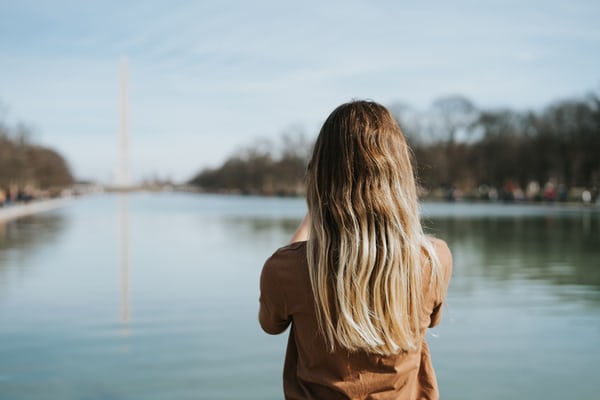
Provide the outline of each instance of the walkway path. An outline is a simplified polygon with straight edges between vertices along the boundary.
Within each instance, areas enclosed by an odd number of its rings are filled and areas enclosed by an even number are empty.
[[[0,222],[18,218],[51,210],[62,206],[69,202],[70,198],[59,198],[57,199],[53,199],[33,201],[26,204],[17,204],[5,206],[0,208]]]

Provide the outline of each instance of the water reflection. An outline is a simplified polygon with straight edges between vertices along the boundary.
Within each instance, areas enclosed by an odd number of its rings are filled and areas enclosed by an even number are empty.
[[[278,218],[256,217],[232,217],[228,218],[223,218],[222,223],[227,229],[235,234],[245,235],[252,234],[254,239],[257,235],[270,236],[275,235],[281,238],[291,237],[300,222],[302,217],[294,218]],[[282,245],[286,243],[283,241]]]
[[[126,336],[130,334],[130,326],[129,328],[130,316],[129,285],[130,257],[129,224],[129,212],[128,195],[124,193],[118,195],[119,209],[119,256],[120,278],[120,293],[121,297],[120,306],[121,304],[120,317],[122,328],[121,333]]]
[[[497,281],[503,281],[523,279],[540,281],[556,285],[579,285],[591,287],[596,291],[600,291],[600,270],[597,263],[600,258],[600,225],[598,217],[587,212],[579,216],[549,216],[545,217],[480,219],[458,218],[440,218],[430,219],[427,224],[430,232],[447,240],[455,255],[460,261],[461,274],[469,276],[478,276]]]
[[[0,221],[0,284],[5,283],[12,272],[16,270],[21,274],[34,264],[29,260],[37,255],[37,249],[42,246],[50,245],[61,239],[61,234],[67,227],[66,219],[60,213],[47,213],[24,217],[15,220],[5,221]]]

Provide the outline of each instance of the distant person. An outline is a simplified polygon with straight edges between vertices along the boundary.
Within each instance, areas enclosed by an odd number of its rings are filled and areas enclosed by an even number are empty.
[[[592,195],[590,191],[586,189],[582,192],[582,201],[585,205],[589,205],[591,203],[592,199]]]
[[[326,120],[319,134],[307,172],[307,195],[308,213],[292,238],[292,243],[277,250],[266,262],[262,270],[259,319],[262,329],[271,334],[281,333],[291,324],[283,374],[285,399],[438,399],[438,387],[425,337],[426,329],[438,324],[452,268],[451,254],[445,242],[424,235],[420,221],[417,192],[409,148],[401,131],[389,111],[375,102],[356,101],[339,106]]]

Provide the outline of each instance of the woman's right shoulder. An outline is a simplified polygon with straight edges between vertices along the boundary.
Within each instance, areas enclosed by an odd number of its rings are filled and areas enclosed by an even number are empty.
[[[449,247],[445,241],[441,239],[430,236],[428,237],[439,262],[441,276],[445,286],[447,287],[449,281],[452,274],[453,264],[453,260],[451,251]]]
[[[437,256],[441,263],[445,265],[452,262],[452,255],[448,245],[444,240],[434,237],[429,237],[429,239],[433,246]]]

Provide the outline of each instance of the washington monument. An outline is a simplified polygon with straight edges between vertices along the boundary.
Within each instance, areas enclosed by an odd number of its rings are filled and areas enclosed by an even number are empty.
[[[116,188],[126,189],[131,187],[130,173],[129,168],[129,153],[128,112],[128,61],[124,56],[120,62],[120,130],[119,153],[119,157],[115,183]]]

